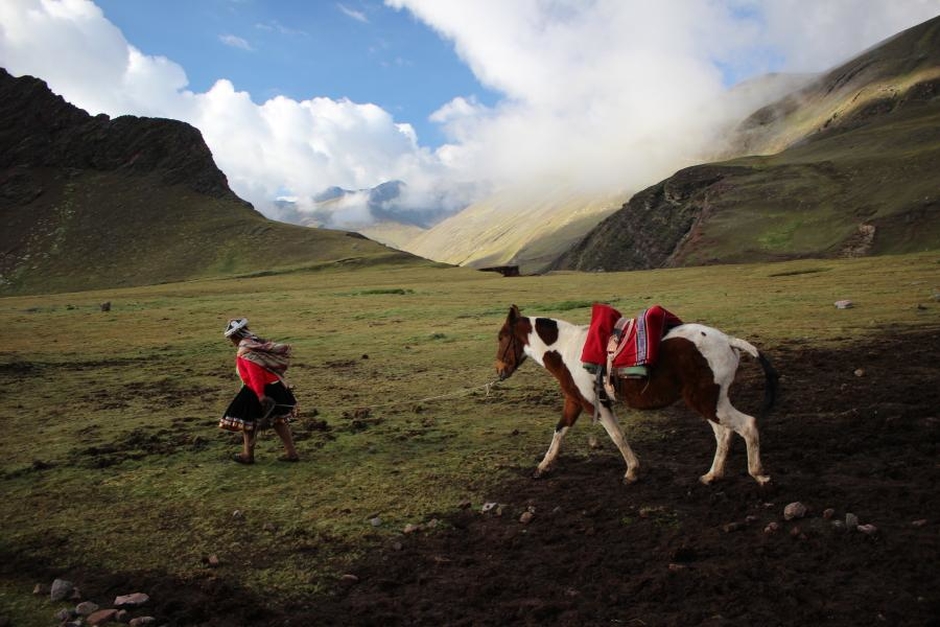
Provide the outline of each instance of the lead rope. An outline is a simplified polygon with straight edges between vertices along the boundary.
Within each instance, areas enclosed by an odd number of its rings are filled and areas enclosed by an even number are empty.
[[[357,408],[361,410],[365,409],[370,410],[408,404],[419,404],[425,402],[464,395],[484,388],[488,397],[492,389],[501,380],[497,379],[485,384],[462,389],[449,393],[427,397],[419,399],[412,399],[393,402],[376,405],[370,405]]]

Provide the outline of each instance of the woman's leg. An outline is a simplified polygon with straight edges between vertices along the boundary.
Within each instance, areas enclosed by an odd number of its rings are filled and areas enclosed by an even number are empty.
[[[282,441],[285,449],[285,459],[295,460],[299,457],[295,447],[290,426],[286,421],[278,421],[273,426],[273,428]]]
[[[242,431],[243,439],[243,450],[241,454],[242,461],[250,462],[254,460],[254,450],[257,437],[257,433],[255,430],[249,431]]]

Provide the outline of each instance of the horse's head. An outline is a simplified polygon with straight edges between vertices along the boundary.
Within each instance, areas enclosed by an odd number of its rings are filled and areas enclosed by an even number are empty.
[[[496,370],[500,380],[504,380],[513,374],[525,359],[526,355],[524,351],[525,347],[528,343],[528,336],[532,328],[529,318],[522,316],[519,309],[516,305],[512,305],[510,309],[506,320],[500,330],[498,336],[498,345],[496,357]]]

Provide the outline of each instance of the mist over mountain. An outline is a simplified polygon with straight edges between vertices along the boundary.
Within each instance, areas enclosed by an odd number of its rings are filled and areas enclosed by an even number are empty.
[[[687,168],[637,194],[550,265],[551,269],[596,270],[623,270],[723,262],[768,261],[793,258],[855,256],[940,249],[940,20],[935,18],[885,41],[798,90],[748,116],[737,128],[733,139],[748,156]]]

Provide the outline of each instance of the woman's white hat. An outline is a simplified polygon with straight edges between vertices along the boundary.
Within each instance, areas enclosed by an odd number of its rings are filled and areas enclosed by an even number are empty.
[[[228,323],[227,327],[223,335],[227,338],[230,337],[237,332],[244,328],[248,325],[248,318],[240,318],[238,319],[231,319]]]

